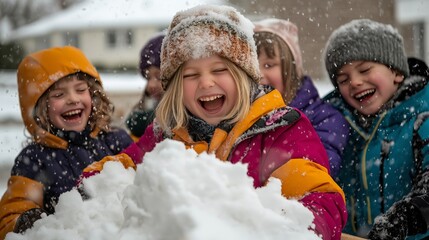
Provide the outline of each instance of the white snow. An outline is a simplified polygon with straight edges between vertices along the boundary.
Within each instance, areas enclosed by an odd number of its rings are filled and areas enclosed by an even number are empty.
[[[393,35],[397,35],[402,38],[402,37],[398,32],[398,30],[391,25],[389,24],[380,25],[380,23],[376,22],[371,21],[373,20],[367,19],[355,19],[339,27],[334,31],[330,37],[330,39],[338,38],[337,37],[338,35],[345,36],[349,36],[347,35],[354,36],[351,34],[359,34],[362,30],[362,21],[365,21],[365,26],[373,31],[377,31],[377,30],[392,34]]]
[[[296,200],[288,200],[280,195],[281,187],[279,179],[272,179],[265,188],[254,189],[251,178],[247,176],[247,165],[223,162],[208,154],[197,155],[194,150],[186,150],[183,143],[171,140],[165,140],[156,146],[154,150],[146,155],[143,164],[139,165],[136,173],[132,168],[125,170],[120,163],[107,163],[104,170],[99,175],[86,179],[84,183],[92,198],[83,202],[76,189],[61,195],[55,214],[44,217],[35,223],[34,227],[22,235],[11,233],[7,235],[6,240],[41,239],[58,239],[69,240],[83,239],[98,240],[136,239],[151,240],[178,239],[197,240],[201,239],[248,240],[271,239],[292,239],[301,240],[321,239],[308,229],[312,222],[313,216],[311,212]]]
[[[211,33],[211,31],[207,31],[207,27],[202,26],[198,27],[190,27],[190,24],[196,22],[200,22],[204,23],[210,20],[216,28],[221,29],[227,23],[233,30],[238,32],[239,36],[250,42],[252,47],[254,47],[253,30],[254,26],[252,22],[239,13],[234,17],[229,16],[235,9],[229,6],[211,6],[208,12],[206,6],[199,6],[190,10],[182,11],[180,12],[181,18],[180,22],[173,26],[173,29],[168,29],[172,34],[169,41],[175,43],[180,37],[180,42],[184,42],[187,47],[183,48],[173,49],[174,51],[185,52],[183,56],[190,56],[195,59],[207,57],[214,52],[221,52],[222,49],[231,49],[232,47],[231,36],[223,34],[221,35]],[[202,11],[206,11],[205,16],[198,13]],[[212,51],[207,51],[207,49],[212,49]],[[194,37],[198,35],[198,39]]]

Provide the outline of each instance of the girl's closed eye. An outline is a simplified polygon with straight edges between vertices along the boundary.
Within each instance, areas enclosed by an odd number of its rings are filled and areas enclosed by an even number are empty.
[[[198,74],[196,73],[185,73],[184,75],[183,73],[183,78],[186,79],[194,78],[198,76]]]
[[[212,71],[215,73],[222,73],[228,70],[226,67],[221,67],[223,68],[217,68]]]
[[[55,91],[51,91],[48,96],[50,97],[48,98],[60,98],[64,96],[64,93],[63,92],[58,90],[53,90]]]
[[[74,87],[75,91],[79,93],[83,93],[87,91],[88,89],[89,91],[89,87],[86,81],[84,80],[78,80],[79,82]]]
[[[85,93],[88,89],[89,91],[89,87],[85,86],[87,87],[82,87],[76,89],[78,90],[75,90],[79,93]]]

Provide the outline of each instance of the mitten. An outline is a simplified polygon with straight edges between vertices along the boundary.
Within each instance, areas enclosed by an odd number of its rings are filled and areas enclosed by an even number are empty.
[[[146,129],[152,122],[155,116],[155,114],[154,110],[150,110],[146,111],[136,112],[127,119],[126,123],[132,135],[139,137],[142,136]]]
[[[26,211],[19,216],[16,222],[13,232],[18,233],[22,233],[29,229],[33,227],[34,222],[42,218],[42,214],[46,213],[45,212],[45,211],[39,208],[34,208]]]
[[[426,223],[419,209],[412,204],[408,201],[400,201],[392,206],[385,214],[376,217],[373,227],[369,233],[368,238],[372,240],[401,240],[408,236],[415,235],[419,233],[424,233],[426,230]]]
[[[121,162],[125,169],[131,167],[135,169],[136,169],[136,166],[132,159],[126,154],[125,153],[121,153],[113,156],[107,156],[105,157],[101,160],[93,163],[86,167],[83,171],[78,180],[76,184],[76,186],[79,192],[84,200],[89,198],[89,196],[85,193],[84,188],[82,183],[84,179],[88,178],[92,176],[96,175],[101,172],[106,162],[114,161]]]

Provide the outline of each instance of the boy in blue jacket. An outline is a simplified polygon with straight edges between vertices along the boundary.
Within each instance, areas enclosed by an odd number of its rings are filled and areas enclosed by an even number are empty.
[[[345,232],[373,239],[423,239],[428,236],[429,212],[429,101],[428,70],[426,64],[416,59],[406,59],[402,36],[392,26],[365,19],[351,21],[334,31],[328,41],[325,51],[325,64],[330,78],[336,89],[325,98],[343,113],[352,128],[340,170],[338,181],[345,191],[349,216]]]

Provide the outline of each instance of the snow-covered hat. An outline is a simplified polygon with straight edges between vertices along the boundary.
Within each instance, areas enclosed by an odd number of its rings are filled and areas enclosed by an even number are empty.
[[[327,43],[325,50],[325,65],[330,78],[335,87],[337,86],[336,77],[338,70],[344,65],[352,61],[371,61],[380,63],[389,66],[403,74],[406,78],[409,74],[409,71],[402,37],[395,28],[390,25],[384,24],[367,19],[354,20],[340,27],[332,33]]]
[[[246,72],[255,82],[259,82],[260,78],[260,74],[255,43],[253,37],[253,26],[252,22],[243,16],[233,8],[228,6],[206,5],[201,5],[176,13],[170,25],[166,36],[163,41],[161,56],[161,77],[163,89],[166,89],[172,77],[181,65],[188,60],[208,57],[215,54],[228,59]]]
[[[265,19],[254,23],[255,27],[254,32],[268,32],[276,35],[280,37],[287,45],[291,51],[294,59],[296,68],[300,77],[303,71],[302,56],[301,51],[299,46],[298,29],[292,22],[281,19],[269,18],[270,19]]]

